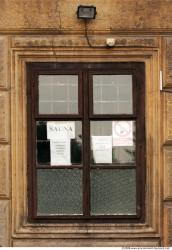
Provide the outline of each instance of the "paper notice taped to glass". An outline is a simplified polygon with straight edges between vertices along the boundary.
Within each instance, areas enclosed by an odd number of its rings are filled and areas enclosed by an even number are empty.
[[[92,146],[94,162],[97,163],[112,163],[112,136],[92,136]]]
[[[73,121],[70,122],[66,121],[67,122],[61,121],[48,121],[47,124],[47,139],[55,139],[67,137],[71,139],[74,139],[75,137],[75,122]]]
[[[131,121],[113,121],[112,124],[112,132],[113,142],[113,146],[133,146],[133,122]]]
[[[59,165],[71,165],[71,160],[70,143],[70,138],[66,138],[68,137],[64,138],[60,138],[56,140],[50,140],[50,144],[51,160],[51,164],[52,166]]]

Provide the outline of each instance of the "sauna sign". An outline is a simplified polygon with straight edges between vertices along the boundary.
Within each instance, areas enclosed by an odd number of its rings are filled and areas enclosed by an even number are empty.
[[[52,166],[65,165],[70,165],[71,163],[71,139],[75,138],[75,122],[70,121],[72,122],[52,121],[48,121],[47,124],[47,139],[51,140],[50,141],[50,152],[51,164]]]
[[[133,122],[131,121],[113,121],[112,124],[112,133],[113,141],[112,139],[113,145],[114,146],[133,146]]]
[[[47,124],[47,139],[54,140],[54,139],[65,138],[63,137],[71,139],[75,138],[75,123],[71,121],[72,122],[63,122],[57,121],[59,122],[53,121],[48,121]]]

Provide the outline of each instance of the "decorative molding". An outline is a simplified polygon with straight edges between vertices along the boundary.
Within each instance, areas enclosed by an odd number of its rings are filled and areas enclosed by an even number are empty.
[[[37,247],[35,246],[44,247],[94,247],[159,247],[160,245],[160,240],[157,238],[147,239],[141,238],[137,239],[131,238],[133,239],[112,239],[108,238],[110,239],[50,239],[24,239],[26,240],[18,239],[14,239],[13,242],[13,247]]]
[[[10,137],[9,133],[10,129],[10,111],[9,107],[10,103],[9,98],[9,93],[6,91],[0,91],[0,143],[8,143],[9,141],[9,137]]]
[[[2,201],[1,199],[0,204],[0,246],[3,247],[8,247],[9,245],[9,237],[10,233],[9,228],[10,230],[9,225],[9,201]]]
[[[172,35],[172,28],[142,28],[144,29],[130,28],[126,29],[122,28],[117,28],[111,29],[111,28],[103,30],[101,29],[96,29],[98,30],[91,29],[88,31],[89,35],[96,35],[113,36],[141,36],[168,36]],[[53,35],[57,36],[62,35],[72,35],[83,36],[84,34],[84,29],[76,30],[67,29],[59,30],[56,28],[36,28],[38,27],[30,28],[15,28],[7,29],[3,27],[4,28],[0,28],[0,35],[2,36],[6,35],[7,36],[19,35],[20,36],[26,35],[41,36],[49,36]]]
[[[163,52],[163,56],[162,60],[163,64],[163,72],[164,78],[163,76],[164,87],[171,88],[172,88],[172,36],[170,37],[164,37],[163,40],[163,48],[162,46]]]
[[[164,207],[164,223],[163,236],[164,234],[163,245],[165,247],[171,247],[172,245],[172,203],[168,203],[170,204],[165,204]]]
[[[164,200],[171,200],[172,202],[172,145],[168,147],[164,147],[164,182],[163,180],[164,186]]]
[[[159,159],[160,155],[159,127],[160,111],[159,107],[160,103],[159,98],[160,98],[157,69],[159,57],[158,49],[137,49],[133,48],[123,49],[113,49],[109,52],[105,49],[75,48],[55,48],[53,52],[51,47],[43,47],[39,48],[14,48],[12,51],[12,86],[11,90],[12,130],[12,174],[13,178],[12,183],[12,230],[13,238],[19,239],[40,238],[58,238],[62,237],[70,239],[71,238],[85,237],[90,238],[90,233],[93,238],[104,240],[110,236],[115,239],[128,237],[131,243],[133,237],[146,237],[150,238],[159,237],[160,229],[161,210],[160,201],[161,200],[159,188],[160,178],[160,163]],[[146,202],[147,206],[146,211],[146,222],[141,224],[133,224],[132,226],[128,224],[66,224],[33,224],[27,222],[27,179],[26,171],[27,167],[26,156],[26,142],[27,138],[26,131],[26,83],[25,66],[27,62],[35,62],[38,61],[48,61],[89,62],[103,61],[107,62],[124,61],[141,61],[145,62],[146,68],[146,114],[147,118],[146,122],[147,132],[146,136],[147,140],[147,150],[148,154],[147,165],[147,185]],[[26,244],[21,241],[14,240],[14,242],[22,242],[19,244]],[[20,120],[18,118],[20,113]]]
[[[30,48],[37,47],[53,47],[51,48],[60,47],[88,47],[87,41],[84,35],[61,35],[57,36],[51,35],[53,36],[45,36],[44,38],[41,36],[13,36],[12,39],[12,47],[18,48],[19,47],[26,47]],[[117,48],[120,47],[139,47],[158,48],[159,46],[159,40],[157,37],[147,36],[112,36],[110,37],[115,39],[115,46],[113,46]],[[95,46],[105,46],[106,48],[106,39],[109,37],[106,35],[91,35],[90,38],[90,42]]]
[[[172,106],[172,94],[170,93],[164,93],[163,100],[163,111],[162,109],[163,115],[163,124],[164,122],[163,138],[164,146],[169,146],[171,145],[172,147],[172,112],[171,114]]]
[[[9,171],[10,153],[10,146],[8,145],[0,145],[0,199],[3,198],[8,198],[9,196],[9,192],[11,184],[10,181],[9,175]]]
[[[8,58],[8,50],[9,44],[8,37],[4,36],[0,36],[0,90],[3,89],[7,89],[8,87],[8,83],[9,79],[7,69],[9,65]]]

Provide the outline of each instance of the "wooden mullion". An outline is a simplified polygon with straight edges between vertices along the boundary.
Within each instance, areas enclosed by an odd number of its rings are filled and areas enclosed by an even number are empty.
[[[37,108],[37,92],[38,94],[37,85],[37,75],[33,68],[28,65],[27,66],[27,80],[28,82],[27,87],[28,97],[27,101],[27,105],[28,117],[27,115],[28,121],[28,139],[27,137],[28,143],[28,161],[29,187],[28,185],[29,199],[28,201],[29,205],[29,220],[36,217],[36,213],[37,207],[36,209],[37,203],[37,193],[35,190],[37,187],[37,180],[36,175],[37,177],[37,171],[35,167],[35,162],[36,162],[35,158],[36,146],[36,131],[35,116]]]
[[[133,214],[129,215],[125,214],[117,215],[119,214],[112,214],[110,215],[111,219],[110,221],[109,215],[97,214],[98,215],[93,215],[88,217],[85,221],[85,222],[91,220],[97,219],[97,223],[99,219],[100,224],[101,223],[105,222],[102,220],[108,220],[108,222],[111,222],[112,219],[118,219],[116,218],[126,219],[124,218],[133,219],[137,219],[138,217],[137,215]],[[45,215],[38,215],[37,217],[38,221],[40,219],[57,220],[61,220],[68,219],[70,220],[75,219],[81,220],[84,219],[82,215],[81,214],[75,215],[70,214],[68,215],[63,214],[57,215],[54,214],[49,216]]]
[[[78,121],[84,118],[82,117],[84,116],[76,115],[36,115],[35,118],[38,122],[39,120],[42,121],[64,121],[62,120],[67,121]]]
[[[32,91],[32,87],[33,75],[30,67],[27,64],[27,143],[28,147],[27,156],[27,166],[28,166],[27,170],[27,174],[29,178],[28,183],[28,207],[29,213],[28,218],[29,220],[33,219],[33,209],[34,197],[33,199],[34,193],[34,188],[35,188],[33,180],[34,170],[32,165],[33,161],[33,148],[31,147],[32,143],[32,133],[31,133],[33,125],[33,110]]]
[[[135,77],[135,92],[137,92],[136,103],[137,101],[136,115],[137,113],[136,130],[136,161],[137,165],[136,170],[136,192],[137,208],[137,212],[140,216],[140,217],[144,219],[145,217],[145,194],[146,172],[146,147],[145,140],[146,142],[145,135],[145,72],[145,68],[144,64],[141,64],[140,67],[138,66]]]
[[[35,167],[38,169],[45,169],[49,170],[56,169],[83,169],[83,166],[79,165],[74,165],[66,166],[68,165],[64,166],[66,165],[62,166],[57,166],[43,165],[39,165]]]
[[[114,120],[121,121],[119,120],[124,121],[131,121],[129,120],[133,121],[137,119],[137,116],[135,115],[131,115],[133,114],[129,115],[125,114],[126,115],[114,115],[108,114],[102,115],[98,114],[100,115],[90,115],[90,119],[94,121],[98,121],[101,120],[99,121],[103,120],[101,121],[106,120],[112,120],[112,121]]]
[[[136,165],[117,165],[119,166],[115,165],[95,165],[93,166],[92,164],[91,169],[99,169],[99,170],[103,169],[103,170],[107,169],[108,170],[109,169],[114,170],[112,169],[116,170],[119,169],[117,170],[131,169],[135,169],[136,167]]]
[[[85,70],[83,72],[83,100],[84,110],[83,129],[83,146],[84,144],[83,157],[84,164],[83,173],[83,213],[84,217],[88,217],[90,214],[90,159],[89,161],[90,157],[90,130],[89,111],[89,99],[88,80],[88,72],[89,71]]]

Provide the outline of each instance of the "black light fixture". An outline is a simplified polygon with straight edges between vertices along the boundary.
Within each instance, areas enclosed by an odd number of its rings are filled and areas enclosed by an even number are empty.
[[[78,8],[77,13],[77,17],[80,19],[84,19],[86,20],[91,19],[95,19],[96,13],[97,15],[96,8],[95,6],[89,6],[79,5]]]

